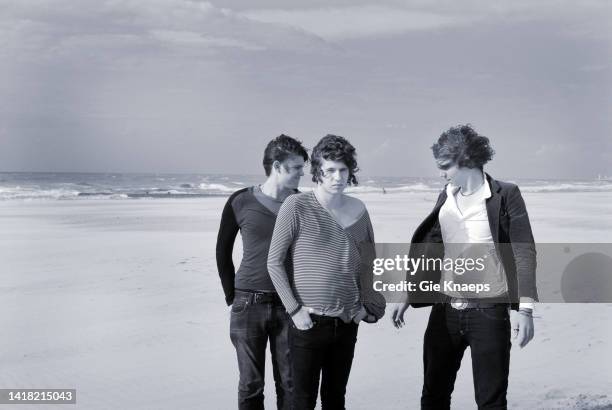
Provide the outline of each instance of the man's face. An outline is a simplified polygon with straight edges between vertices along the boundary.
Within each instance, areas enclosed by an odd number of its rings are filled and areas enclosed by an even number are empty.
[[[459,167],[452,160],[448,159],[440,159],[436,161],[437,166],[440,171],[440,176],[446,180],[446,181],[456,185],[457,176],[460,172]]]
[[[333,194],[342,193],[348,184],[349,173],[349,169],[344,162],[322,159],[321,164],[321,172],[319,185],[326,191]]]
[[[277,169],[279,177],[278,179],[280,183],[284,188],[293,190],[298,188],[300,179],[304,174],[304,168],[305,160],[300,156],[296,155],[292,155],[280,163]]]

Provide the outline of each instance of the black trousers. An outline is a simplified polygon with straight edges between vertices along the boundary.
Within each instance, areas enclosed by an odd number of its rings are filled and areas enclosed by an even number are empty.
[[[511,347],[509,314],[507,305],[499,305],[493,308],[483,308],[460,310],[455,310],[448,304],[436,304],[432,309],[424,340],[424,382],[421,401],[421,409],[449,409],[455,380],[465,349],[469,346],[471,351],[475,396],[478,409],[507,409],[506,395],[508,383],[510,351]]]
[[[319,385],[321,379],[321,410],[345,410],[345,395],[354,353],[355,344],[357,339],[358,325],[352,322],[346,324],[341,319],[315,315],[311,315],[314,327],[308,330],[299,330],[292,325],[290,332],[290,342],[293,365],[293,379],[294,383],[293,400],[294,410],[315,409]]]
[[[236,349],[240,376],[238,390],[238,409],[243,410],[264,410],[265,359],[267,342],[270,346],[278,409],[291,409],[292,382],[291,367],[291,360],[289,346],[289,329],[291,320],[280,300],[264,303],[258,303],[253,293],[236,290],[231,312],[230,337]]]

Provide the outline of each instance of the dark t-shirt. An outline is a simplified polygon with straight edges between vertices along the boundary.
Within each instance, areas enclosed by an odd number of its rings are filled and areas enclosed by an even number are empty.
[[[253,186],[253,193],[257,200],[268,209],[276,215],[277,215],[283,202],[282,200],[278,200],[267,195],[263,193],[260,186]]]
[[[226,204],[223,211],[216,247],[216,256],[218,269],[225,295],[226,304],[232,304],[234,296],[234,289],[255,290],[274,292],[275,290],[267,270],[267,263],[268,253],[277,215],[261,203],[255,196],[256,187],[250,187],[238,191],[231,195]],[[237,232],[240,231],[243,243],[243,257],[237,272],[231,258]]]

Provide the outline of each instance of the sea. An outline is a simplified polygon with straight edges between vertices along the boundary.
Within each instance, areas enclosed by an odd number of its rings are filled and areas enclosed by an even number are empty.
[[[266,177],[262,175],[175,174],[151,173],[67,173],[33,172],[2,172],[0,176],[0,201],[67,200],[99,199],[116,200],[147,200],[181,198],[199,198],[217,196],[227,196],[239,189],[249,186],[262,183]],[[361,175],[358,186],[350,187],[347,192],[360,193],[385,193],[383,194],[438,192],[444,187],[444,181],[440,178],[414,177],[369,177]],[[542,179],[530,179],[506,180],[517,183],[523,192],[612,192],[612,179],[602,178],[590,180]],[[303,185],[299,189],[306,192],[313,187],[308,174],[302,178]]]

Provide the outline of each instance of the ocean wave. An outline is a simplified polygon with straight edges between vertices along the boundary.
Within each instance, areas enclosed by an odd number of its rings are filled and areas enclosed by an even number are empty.
[[[95,192],[79,193],[78,197],[93,199],[130,199],[149,198],[153,199],[184,198],[199,198],[221,196],[227,196],[220,193],[215,193],[187,192],[175,190],[168,190],[166,191],[156,191],[134,192],[115,193],[103,192]]]
[[[441,187],[437,186],[430,186],[423,183],[414,183],[416,184],[405,185],[393,187],[387,187],[367,185],[350,187],[345,191],[348,193],[391,193],[432,192],[436,192],[440,191]]]
[[[154,199],[179,198],[200,198],[222,196],[226,197],[237,190],[257,182],[257,178],[231,178],[201,179],[197,182],[189,182],[191,177],[180,177],[172,184],[167,177],[165,183],[159,183],[159,177],[144,178],[140,176],[129,178],[125,177],[117,182],[108,182],[112,175],[102,175],[97,179],[86,179],[78,176],[71,180],[65,175],[61,175],[54,180],[48,174],[35,178],[30,175],[17,175],[3,174],[2,176],[6,181],[0,185],[0,201],[15,200],[68,200],[101,199],[120,200],[146,198]],[[368,179],[364,178],[365,184],[347,188],[347,193],[370,195],[395,194],[424,194],[434,196],[444,188],[440,180],[416,178],[386,178]],[[544,194],[549,193],[612,192],[612,181],[582,180],[549,180],[534,179],[516,181],[522,192]],[[301,192],[310,192],[314,187],[306,180],[302,180],[309,185],[298,187]],[[244,184],[238,183],[245,180]]]
[[[141,198],[162,199],[166,199],[187,198],[198,198],[217,197],[221,196],[226,197],[226,195],[219,193],[195,193],[175,192],[169,191],[165,193],[129,193],[125,194],[127,198],[134,198],[132,199]]]
[[[534,193],[563,192],[612,192],[612,184],[585,182],[582,183],[578,182],[573,183],[556,183],[541,185],[521,185],[519,189],[523,192]]]
[[[81,192],[78,194],[78,198],[85,199],[129,199],[128,195],[123,193],[105,192]]]
[[[52,199],[56,200],[67,199],[74,199],[78,197],[79,191],[64,189],[40,189],[16,187],[0,187],[0,200],[21,200]]]
[[[199,189],[204,190],[212,191],[229,192],[233,192],[240,188],[236,187],[229,187],[223,184],[213,183],[200,183],[199,185]]]

